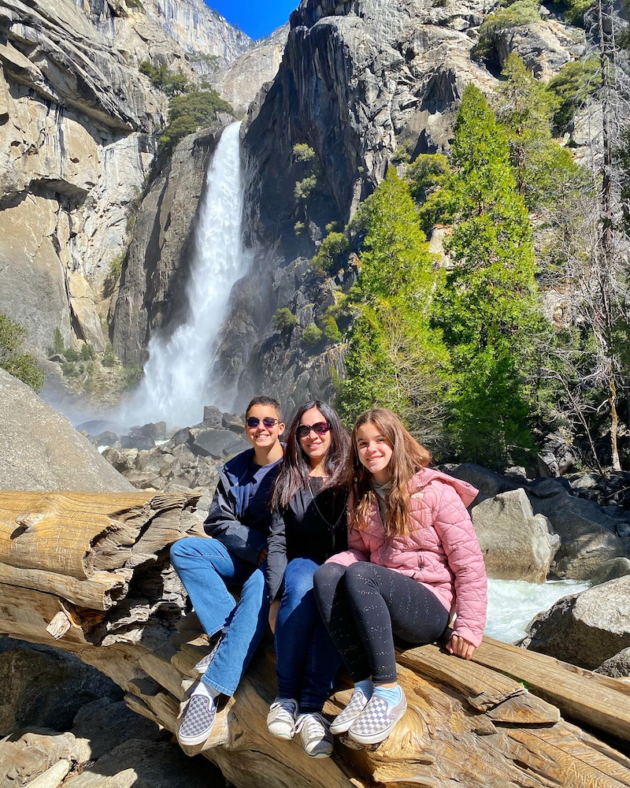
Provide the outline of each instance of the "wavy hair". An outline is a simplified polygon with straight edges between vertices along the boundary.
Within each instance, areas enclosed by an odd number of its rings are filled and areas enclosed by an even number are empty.
[[[330,426],[331,444],[325,458],[324,468],[328,477],[324,483],[324,489],[345,486],[347,478],[347,471],[350,443],[349,435],[335,410],[328,404],[319,400],[312,400],[302,405],[296,413],[289,428],[283,462],[273,488],[270,505],[272,510],[276,508],[287,508],[292,499],[300,489],[309,487],[308,476],[311,468],[308,456],[302,449],[296,433],[305,412],[316,407]]]
[[[384,525],[387,536],[406,536],[409,532],[408,518],[409,512],[409,483],[414,475],[429,464],[431,460],[430,452],[413,438],[397,415],[385,408],[376,408],[365,412],[358,418],[354,426],[351,437],[349,485],[351,492],[350,501],[350,525],[362,530],[367,527],[370,510],[376,501],[376,495],[372,486],[372,475],[360,461],[357,442],[359,429],[366,424],[373,424],[391,447],[393,451],[389,466],[391,473],[391,484],[386,496],[386,504],[388,511],[387,521]]]

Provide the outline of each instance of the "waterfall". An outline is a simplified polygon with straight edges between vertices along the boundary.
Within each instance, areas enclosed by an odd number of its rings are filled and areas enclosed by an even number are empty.
[[[166,339],[158,334],[152,338],[148,346],[149,358],[144,369],[144,379],[123,412],[124,422],[131,423],[165,421],[171,426],[190,426],[202,420],[204,404],[216,404],[205,400],[212,385],[211,374],[217,339],[226,310],[232,285],[247,271],[248,257],[242,248],[242,224],[244,187],[240,151],[240,123],[233,123],[224,130],[208,171],[194,239],[190,278],[187,285],[188,313],[186,320]]]

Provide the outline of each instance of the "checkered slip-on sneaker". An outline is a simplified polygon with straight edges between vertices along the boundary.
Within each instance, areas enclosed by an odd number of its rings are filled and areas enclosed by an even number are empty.
[[[395,706],[391,706],[385,699],[377,695],[373,695],[363,711],[357,718],[348,731],[349,737],[360,744],[373,744],[382,742],[388,737],[396,724],[403,716],[407,708],[406,698],[401,688],[402,698]]]
[[[347,706],[332,722],[330,729],[333,734],[340,734],[348,731],[354,722],[367,705],[368,699],[364,693],[359,689],[355,689]]]
[[[292,699],[277,699],[271,706],[267,718],[267,727],[270,734],[277,737],[285,739],[293,739],[295,723],[298,715],[298,704],[296,700]]]
[[[203,694],[192,695],[185,711],[182,722],[177,734],[178,741],[183,746],[194,746],[205,742],[211,734],[216,715],[216,706],[214,700]]]
[[[205,674],[213,660],[225,635],[225,631],[221,630],[218,635],[216,640],[210,652],[197,663],[194,667],[195,672],[200,676]]]
[[[319,758],[330,757],[333,751],[334,743],[333,737],[330,731],[330,724],[326,718],[319,712],[301,714],[298,718],[295,727],[294,732],[300,734],[301,743],[304,750],[307,755],[313,758]]]

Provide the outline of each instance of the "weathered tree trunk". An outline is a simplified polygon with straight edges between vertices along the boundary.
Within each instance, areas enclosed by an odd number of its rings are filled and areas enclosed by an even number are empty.
[[[616,788],[630,785],[630,759],[579,726],[623,740],[630,739],[630,686],[487,638],[470,663],[448,655],[433,645],[399,652],[399,675],[408,697],[409,711],[388,740],[376,749],[353,749],[342,740],[331,759],[310,760],[297,744],[269,737],[264,720],[275,693],[274,661],[269,649],[256,658],[235,696],[221,709],[210,741],[190,753],[201,752],[220,767],[231,783],[244,788],[366,786],[453,786]],[[186,611],[186,595],[168,561],[168,545],[199,529],[192,513],[195,497],[182,495],[42,493],[0,493],[0,631],[8,635],[68,650],[103,671],[126,690],[128,706],[175,733],[181,704],[193,676],[193,666],[209,649],[194,614]],[[325,711],[336,714],[348,700],[349,689],[337,691]]]

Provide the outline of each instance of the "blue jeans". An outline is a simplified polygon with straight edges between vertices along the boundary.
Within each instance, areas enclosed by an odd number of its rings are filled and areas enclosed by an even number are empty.
[[[188,593],[203,628],[209,637],[224,628],[225,635],[210,666],[201,680],[219,692],[229,696],[233,695],[249,663],[267,628],[269,607],[265,592],[265,563],[257,568],[233,555],[220,541],[211,538],[189,537],[178,541],[171,546],[171,561]],[[238,604],[227,588],[228,584],[242,587],[241,598]]]
[[[299,701],[302,712],[321,711],[342,661],[332,641],[317,609],[313,588],[313,577],[320,564],[306,557],[300,557],[289,562],[284,577],[282,596],[276,623],[275,638],[277,666],[278,697],[283,698],[293,698]]]

